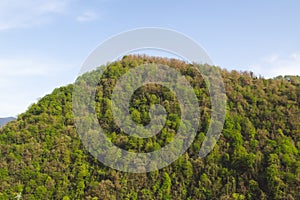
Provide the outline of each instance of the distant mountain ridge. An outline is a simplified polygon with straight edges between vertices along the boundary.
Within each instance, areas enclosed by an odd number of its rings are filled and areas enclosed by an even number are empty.
[[[13,117],[9,117],[7,118],[0,118],[0,127],[11,121],[15,120],[15,118]]]

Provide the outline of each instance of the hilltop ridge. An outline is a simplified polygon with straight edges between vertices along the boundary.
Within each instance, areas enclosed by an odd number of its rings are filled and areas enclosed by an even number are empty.
[[[82,144],[74,126],[72,107],[72,97],[73,85],[55,89],[52,93],[42,98],[14,121],[0,129],[0,199],[13,199],[16,193],[21,193],[24,199],[180,199],[300,199],[300,122],[300,84],[292,78],[291,80],[258,78],[249,72],[243,72],[220,70],[224,80],[227,98],[227,109],[226,120],[222,134],[214,149],[207,157],[200,159],[198,153],[205,136],[211,115],[209,93],[201,76],[191,65],[178,60],[143,56],[127,56],[120,60],[109,64],[97,88],[95,109],[100,123],[113,143],[124,149],[136,152],[150,152],[161,148],[175,136],[180,116],[178,101],[170,91],[155,84],[140,88],[133,96],[130,105],[131,115],[136,122],[142,124],[149,123],[149,108],[151,104],[158,103],[164,106],[169,114],[165,129],[156,136],[145,139],[137,139],[124,134],[113,121],[110,105],[110,96],[117,79],[130,69],[145,63],[157,63],[169,65],[183,74],[193,87],[198,100],[201,117],[196,139],[188,150],[171,165],[158,171],[141,174],[133,174],[120,172],[107,167],[95,159]]]

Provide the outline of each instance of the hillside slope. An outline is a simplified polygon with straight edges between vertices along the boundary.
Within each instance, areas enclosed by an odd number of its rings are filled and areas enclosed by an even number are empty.
[[[0,199],[12,199],[20,192],[23,199],[300,199],[300,87],[299,83],[282,79],[269,79],[257,78],[251,73],[222,70],[228,99],[226,120],[222,136],[212,152],[204,159],[198,159],[198,153],[206,132],[210,116],[210,103],[209,94],[201,77],[191,66],[177,60],[171,60],[159,58],[128,56],[119,61],[110,64],[97,90],[96,105],[100,124],[107,130],[108,137],[117,145],[125,149],[140,152],[149,152],[160,148],[170,141],[176,133],[177,127],[177,120],[180,115],[177,102],[175,97],[168,97],[168,91],[157,85],[141,88],[132,99],[131,108],[138,123],[145,124],[149,123],[149,105],[153,103],[161,103],[173,115],[169,119],[166,131],[162,131],[157,137],[137,140],[133,137],[128,137],[117,128],[113,121],[109,105],[111,91],[117,78],[124,74],[128,69],[144,63],[157,62],[167,64],[183,73],[194,88],[199,101],[201,116],[199,129],[195,141],[185,154],[169,166],[158,171],[141,174],[133,174],[120,172],[106,167],[89,154],[83,146],[74,126],[72,107],[72,85],[56,89],[37,103],[31,106],[28,111],[18,116],[17,120],[0,129]]]

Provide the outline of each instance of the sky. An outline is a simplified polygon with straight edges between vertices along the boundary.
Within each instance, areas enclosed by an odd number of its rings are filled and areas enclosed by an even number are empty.
[[[51,93],[54,88],[74,82],[80,70],[82,64],[90,53],[101,43],[112,36],[128,30],[145,27],[157,27],[175,30],[192,38],[204,48],[214,63],[222,68],[252,71],[256,74],[269,78],[279,75],[300,75],[300,1],[259,0],[247,1],[232,0],[228,1],[214,0],[209,1],[195,0],[186,1],[166,0],[162,1],[120,0],[21,0],[0,0],[0,88],[1,92],[0,105],[0,117],[15,116],[25,111],[33,103],[46,94]]]

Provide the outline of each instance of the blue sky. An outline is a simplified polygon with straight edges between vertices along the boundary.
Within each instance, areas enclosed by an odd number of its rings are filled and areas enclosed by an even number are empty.
[[[74,82],[82,64],[91,51],[107,38],[124,31],[141,27],[158,27],[172,29],[188,35],[203,46],[215,64],[223,68],[252,71],[256,74],[260,74],[266,77],[273,77],[280,74],[295,74],[300,75],[300,11],[300,1],[278,1],[274,0],[256,1],[215,1],[174,1],[166,0],[162,1],[93,0],[0,0],[0,88],[1,92],[0,105],[0,117],[9,116],[15,116],[23,112],[40,97],[50,92],[56,87]]]

